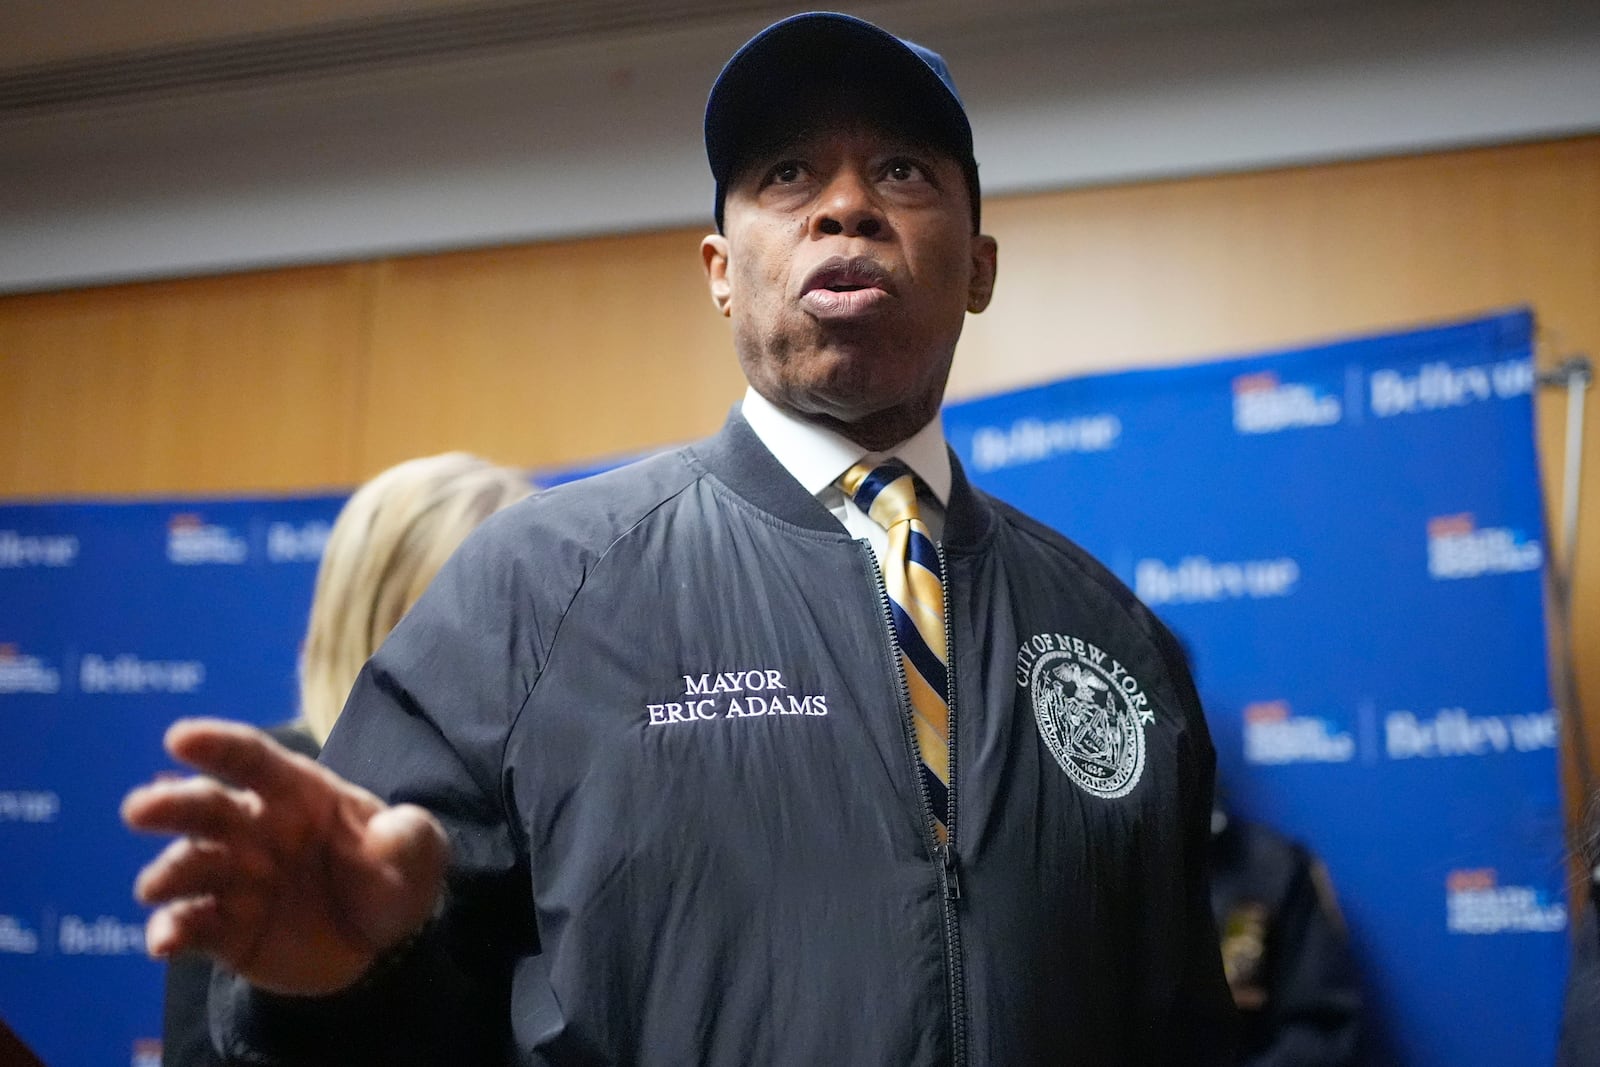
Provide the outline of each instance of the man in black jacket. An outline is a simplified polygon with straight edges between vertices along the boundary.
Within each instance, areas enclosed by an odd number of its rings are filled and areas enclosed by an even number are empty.
[[[996,275],[996,242],[981,233],[971,129],[942,59],[855,18],[813,13],[770,26],[730,59],[712,91],[705,122],[719,227],[700,248],[714,307],[728,319],[750,390],[722,433],[704,442],[541,496],[498,515],[469,540],[364,671],[318,765],[281,753],[247,727],[180,722],[168,736],[176,756],[242,789],[200,780],[137,789],[123,807],[133,827],[184,834],[139,877],[153,952],[201,948],[231,967],[211,988],[212,1039],[229,1056],[247,1063],[1208,1064],[1226,1062],[1231,1019],[1204,878],[1214,753],[1176,643],[1132,594],[1072,543],[970,487],[945,445],[937,412],[964,317],[987,307]]]

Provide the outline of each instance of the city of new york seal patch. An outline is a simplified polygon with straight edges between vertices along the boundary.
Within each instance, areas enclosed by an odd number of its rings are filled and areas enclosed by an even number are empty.
[[[1140,782],[1145,762],[1144,726],[1155,718],[1149,701],[1138,682],[1120,662],[1096,646],[1072,635],[1037,634],[1023,642],[1018,654],[1017,681],[1029,693],[1040,735],[1066,774],[1088,794],[1112,800],[1126,795]]]

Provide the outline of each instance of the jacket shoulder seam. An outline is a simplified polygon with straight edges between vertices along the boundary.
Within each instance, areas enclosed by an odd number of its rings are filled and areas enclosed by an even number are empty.
[[[691,450],[686,450],[685,463],[698,473],[698,480],[703,480],[711,491],[772,528],[823,543],[835,543],[841,540],[851,541],[848,531],[841,525],[837,532],[817,530],[791,522],[771,513],[747,500],[712,471]]]
[[[638,516],[635,520],[609,540],[595,557],[561,609],[551,636],[545,647],[539,668],[530,682],[525,694],[507,725],[500,755],[501,775],[503,779],[506,768],[506,754],[521,719],[543,677],[569,613],[593,575],[614,549],[665,507],[679,499],[683,493],[699,482],[705,475],[685,459],[684,453],[680,451],[676,456],[697,474],[662,497]],[[503,812],[508,818],[508,825],[517,825],[510,812]]]

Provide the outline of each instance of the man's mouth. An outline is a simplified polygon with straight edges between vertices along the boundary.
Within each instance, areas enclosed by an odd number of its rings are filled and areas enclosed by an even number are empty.
[[[801,303],[818,320],[852,320],[869,315],[893,295],[889,273],[874,260],[867,257],[833,257],[818,265],[806,278],[802,286]]]
[[[802,288],[802,295],[818,290],[840,293],[854,292],[869,289],[888,290],[889,273],[871,257],[858,256],[854,257],[833,257],[816,266],[806,278]]]

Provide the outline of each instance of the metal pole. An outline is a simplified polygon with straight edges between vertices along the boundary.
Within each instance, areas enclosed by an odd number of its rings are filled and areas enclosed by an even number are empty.
[[[1563,557],[1562,572],[1570,593],[1575,574],[1577,547],[1578,506],[1580,497],[1583,454],[1584,420],[1586,394],[1592,378],[1592,369],[1588,358],[1579,356],[1564,363],[1568,403],[1565,448],[1565,475],[1563,495]]]
[[[1556,690],[1566,736],[1571,740],[1583,809],[1594,803],[1595,785],[1574,662],[1572,596],[1575,577],[1586,394],[1593,377],[1592,364],[1586,356],[1574,356],[1536,378],[1540,385],[1564,387],[1568,395],[1563,478],[1562,550],[1559,561],[1549,568],[1550,587],[1554,596],[1558,626],[1556,665]],[[1592,867],[1591,885],[1600,885],[1600,855],[1595,855],[1595,844],[1575,834],[1576,853],[1587,857]]]

